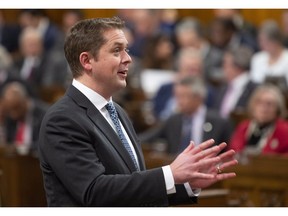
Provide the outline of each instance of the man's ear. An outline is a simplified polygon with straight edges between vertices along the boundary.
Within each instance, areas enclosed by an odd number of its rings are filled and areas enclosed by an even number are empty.
[[[81,64],[84,69],[84,70],[89,71],[93,70],[92,69],[91,59],[94,58],[87,52],[82,52],[79,57],[79,60]]]

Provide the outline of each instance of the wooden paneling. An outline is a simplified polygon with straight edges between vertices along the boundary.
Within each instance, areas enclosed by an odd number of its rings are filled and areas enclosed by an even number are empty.
[[[280,23],[281,19],[282,13],[284,9],[241,9],[241,13],[246,20],[258,26],[266,19],[274,19]],[[214,9],[178,9],[179,17],[192,16],[196,17],[201,20],[203,24],[207,24],[213,20],[214,14]],[[117,9],[90,9],[82,9],[84,14],[85,18],[100,17],[109,17],[113,16],[117,14]],[[45,9],[45,10],[50,18],[57,23],[60,24],[61,20],[61,16],[65,9]],[[17,22],[17,17],[21,9],[4,9],[3,12],[7,21],[12,22]]]
[[[117,11],[116,9],[84,9],[84,13],[86,18],[103,17],[111,17],[116,15]]]
[[[288,156],[274,155],[276,156],[270,156],[257,156],[243,157],[240,160],[241,164],[232,169],[237,173],[237,177],[223,182],[223,188],[230,189],[229,201],[228,206],[253,207],[288,207],[288,171],[287,167],[288,161]]]
[[[257,156],[241,157],[239,161],[241,163],[230,170],[231,171],[236,172],[236,177],[232,179],[226,180],[213,185],[201,191],[203,192],[199,198],[199,204],[193,206],[210,207],[214,206],[250,207],[288,207],[288,171],[287,167],[288,161],[288,156],[276,155],[271,155],[261,156]],[[155,168],[170,164],[173,160],[174,157],[161,153],[149,152],[149,148],[144,146],[144,154],[147,168]]]
[[[0,150],[0,199],[1,201],[0,206],[7,207],[42,207],[46,206],[46,200],[41,169],[40,168],[40,164],[37,158],[30,155],[24,155],[26,156],[19,155],[14,151],[2,147]]]

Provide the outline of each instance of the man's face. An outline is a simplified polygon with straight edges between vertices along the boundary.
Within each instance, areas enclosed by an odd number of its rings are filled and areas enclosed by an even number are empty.
[[[106,97],[110,97],[114,93],[126,86],[126,80],[128,73],[128,65],[132,62],[131,58],[127,52],[128,43],[122,30],[118,29],[113,29],[106,31],[103,35],[107,42],[100,48],[97,58],[91,58],[92,70],[92,76],[98,87],[103,94],[102,96]]]
[[[23,98],[20,98],[14,95],[12,95],[6,94],[3,100],[3,107],[4,111],[11,119],[16,120],[23,120],[25,117],[27,108],[27,104]]]
[[[179,62],[179,72],[184,76],[201,76],[202,74],[202,59],[201,61],[200,57],[195,57],[191,58],[191,56],[182,56]]]
[[[232,55],[228,53],[227,52],[224,56],[223,61],[223,66],[224,76],[226,80],[227,81],[229,82],[233,80],[237,75],[236,66],[235,68],[234,60]]]
[[[179,111],[184,114],[190,115],[194,113],[195,113],[198,108],[202,103],[202,101],[199,96],[195,95],[191,90],[189,86],[177,85],[176,85],[174,89],[174,93]]]

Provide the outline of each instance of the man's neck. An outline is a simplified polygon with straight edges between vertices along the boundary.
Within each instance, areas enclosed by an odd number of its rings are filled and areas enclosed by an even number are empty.
[[[113,96],[110,94],[105,92],[104,89],[101,88],[101,85],[98,85],[93,82],[92,82],[90,78],[86,78],[88,77],[84,75],[83,76],[76,78],[76,80],[87,87],[96,92],[103,97],[108,101]]]

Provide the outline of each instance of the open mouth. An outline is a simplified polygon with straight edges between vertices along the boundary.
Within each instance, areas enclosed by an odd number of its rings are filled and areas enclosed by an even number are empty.
[[[128,70],[121,70],[123,71],[118,71],[118,75],[119,74],[123,76],[127,76],[127,74]]]

